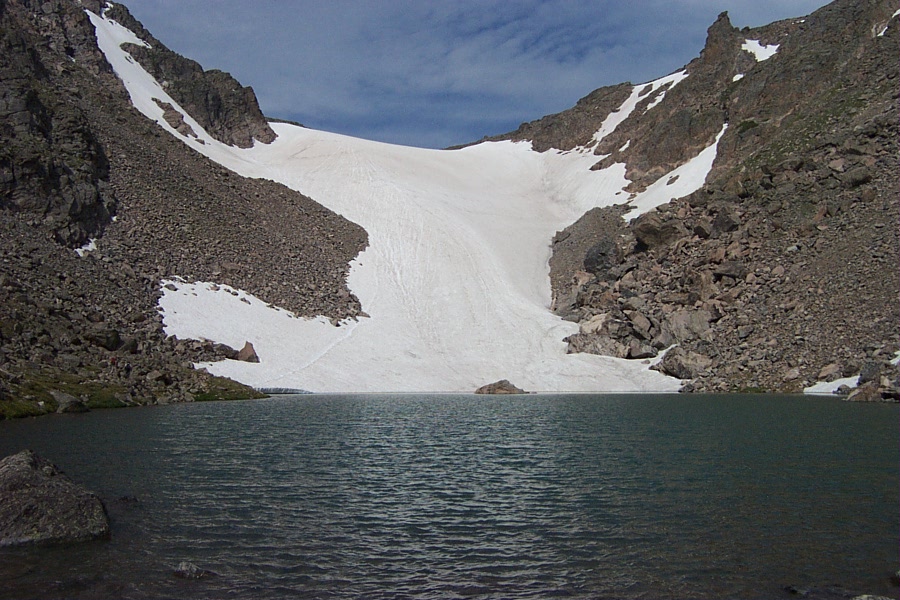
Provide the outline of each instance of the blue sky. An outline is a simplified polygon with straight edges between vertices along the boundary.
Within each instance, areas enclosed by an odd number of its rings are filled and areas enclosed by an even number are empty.
[[[596,88],[626,81],[640,83],[671,73],[697,56],[704,45],[707,27],[726,9],[735,27],[758,26],[777,20],[807,14],[828,3],[821,0],[641,0],[630,2],[603,0],[460,0],[452,1],[390,0],[124,0],[127,7],[165,45],[205,66],[231,72],[243,85],[252,85],[267,116],[296,120],[310,127],[394,143],[435,148],[468,142],[515,129],[522,122],[566,109]]]

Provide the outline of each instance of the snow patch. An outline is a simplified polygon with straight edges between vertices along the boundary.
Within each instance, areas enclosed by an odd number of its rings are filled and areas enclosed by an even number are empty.
[[[593,136],[594,142],[599,142],[617,128],[623,122],[627,119],[644,96],[655,91],[663,86],[669,86],[646,110],[660,102],[665,93],[689,76],[685,69],[654,81],[633,87],[631,95],[620,107],[608,115],[601,125],[600,129]],[[645,89],[650,86],[649,90]]]
[[[632,219],[656,207],[671,201],[688,195],[699,189],[704,183],[711,169],[717,153],[717,145],[729,125],[725,124],[716,137],[714,142],[685,164],[680,166],[659,178],[644,191],[636,196],[630,203],[634,208],[622,217],[627,220]]]
[[[128,91],[133,105],[143,114],[177,137],[181,137],[173,127],[167,123],[163,117],[163,110],[153,99],[168,103],[184,115],[184,119],[205,143],[212,143],[213,139],[175,100],[168,95],[160,84],[120,46],[124,44],[135,44],[150,48],[147,43],[140,39],[132,32],[115,21],[85,10],[95,28],[99,47]]]
[[[857,376],[842,378],[829,382],[819,382],[804,389],[804,393],[816,395],[834,394],[842,385],[846,385],[847,387],[854,388],[858,386],[859,376],[858,374]]]
[[[741,80],[743,77],[744,79],[744,74],[737,74],[733,77],[732,81],[735,82]]]
[[[230,377],[257,388],[284,388],[331,392],[385,391],[408,392],[435,391],[472,392],[476,383],[496,381],[506,375],[530,391],[627,391],[644,390],[677,391],[679,382],[648,369],[650,365],[586,355],[570,355],[562,366],[558,360],[546,364],[547,352],[523,364],[508,342],[498,341],[494,348],[499,354],[486,361],[477,340],[472,340],[470,355],[448,356],[446,361],[437,361],[414,342],[391,335],[382,337],[376,351],[365,341],[371,337],[364,329],[377,327],[376,319],[344,320],[336,327],[323,317],[303,319],[265,303],[242,290],[201,282],[164,281],[160,304],[167,334],[198,339],[210,339],[239,349],[248,340],[254,345],[260,363],[249,363],[233,360],[197,364],[214,374]]]
[[[767,60],[776,54],[780,45],[776,44],[770,45],[763,45],[757,40],[746,40],[742,45],[742,49],[753,54],[758,62],[761,62]]]
[[[631,140],[628,140],[622,147],[618,149],[619,152],[623,152],[629,148],[630,146]]]
[[[79,248],[74,250],[76,254],[80,257],[84,257],[87,253],[96,250],[96,239],[90,238],[88,242]]]

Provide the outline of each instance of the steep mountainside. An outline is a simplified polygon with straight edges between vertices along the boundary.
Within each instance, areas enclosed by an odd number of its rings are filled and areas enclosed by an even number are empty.
[[[898,76],[896,3],[885,0],[839,0],[809,16],[754,29],[735,29],[724,14],[710,27],[705,50],[685,68],[685,80],[648,92],[650,85],[633,87],[643,95],[632,114],[594,146],[599,168],[625,162],[631,190],[640,191],[705,148],[724,124],[728,124],[705,186],[690,196],[663,206],[625,225],[619,207],[593,211],[556,237],[551,265],[556,311],[581,324],[581,333],[569,338],[570,350],[643,359],[676,342],[680,345],[663,360],[662,370],[688,380],[686,390],[778,389],[796,391],[817,381],[861,374],[868,396],[897,394],[897,368],[889,363],[898,347],[898,215],[897,122]],[[494,139],[531,139],[537,149],[591,147],[593,135],[632,90],[631,86],[616,86],[595,91],[570,110],[522,125],[517,131]]]
[[[259,297],[302,315],[324,314],[336,318],[357,314],[360,305],[346,288],[347,263],[366,246],[366,232],[306,197],[274,182],[242,178],[195,153],[138,113],[97,46],[96,35],[84,9],[100,12],[101,2],[62,0],[1,0],[0,5],[0,239],[0,414],[31,414],[57,409],[60,391],[100,404],[166,402],[249,391],[191,369],[192,360],[230,355],[230,350],[207,343],[166,339],[157,307],[161,279],[177,275],[194,280],[213,280],[254,291]],[[200,73],[190,61],[179,62],[151,38],[155,59],[181,72],[184,95],[205,103],[209,127],[234,144],[271,140],[274,135],[262,119],[253,92],[241,87],[225,99],[221,90],[233,88],[227,75]],[[91,239],[96,249],[78,255],[74,250]]]

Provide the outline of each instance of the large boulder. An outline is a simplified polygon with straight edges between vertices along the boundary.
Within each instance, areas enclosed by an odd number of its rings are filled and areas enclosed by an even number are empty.
[[[71,543],[109,536],[109,524],[105,508],[97,496],[73,482],[53,464],[28,449],[0,460],[0,547],[36,544]]]
[[[260,361],[252,344],[248,340],[242,349],[238,351],[235,357],[236,360],[241,361],[255,363],[259,363]]]
[[[512,384],[508,380],[504,379],[499,381],[479,387],[475,392],[477,394],[525,394],[526,392]]]
[[[710,323],[714,317],[711,312],[704,310],[683,309],[673,312],[667,319],[666,324],[668,329],[677,341],[683,342],[705,337],[710,328]]]
[[[670,219],[664,220],[655,212],[648,212],[635,219],[632,225],[632,231],[640,246],[651,249],[672,244],[676,241],[689,235],[689,233],[679,219]]]
[[[691,379],[697,376],[711,366],[712,361],[707,357],[692,351],[686,350],[680,347],[676,347],[669,350],[658,364],[651,368],[659,371],[667,375],[681,379]]]

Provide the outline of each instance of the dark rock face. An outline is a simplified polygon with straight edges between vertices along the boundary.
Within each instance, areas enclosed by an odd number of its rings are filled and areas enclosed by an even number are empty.
[[[496,394],[500,395],[517,394],[525,394],[526,392],[512,384],[507,380],[504,379],[499,381],[479,387],[475,392],[477,394]]]
[[[116,3],[107,11],[106,15],[131,30],[151,47],[128,45],[127,50],[166,90],[208,133],[221,142],[243,148],[251,147],[256,140],[262,143],[270,143],[276,137],[262,113],[252,88],[242,86],[230,74],[217,70],[204,71],[198,63],[174,53],[153,37],[127,10],[122,4]]]
[[[115,196],[109,186],[109,162],[80,105],[78,90],[66,84],[66,75],[75,60],[83,61],[86,68],[100,71],[105,62],[89,36],[90,25],[84,12],[72,3],[58,1],[34,4],[42,6],[36,15],[30,16],[31,3],[10,2],[0,9],[0,84],[0,209],[18,213],[68,247],[76,247],[103,231],[116,207]],[[45,52],[37,51],[32,41],[36,35],[42,38]]]
[[[104,506],[98,497],[72,482],[55,465],[27,450],[0,460],[0,547],[34,544],[49,544],[78,542],[109,536],[109,524]]]

